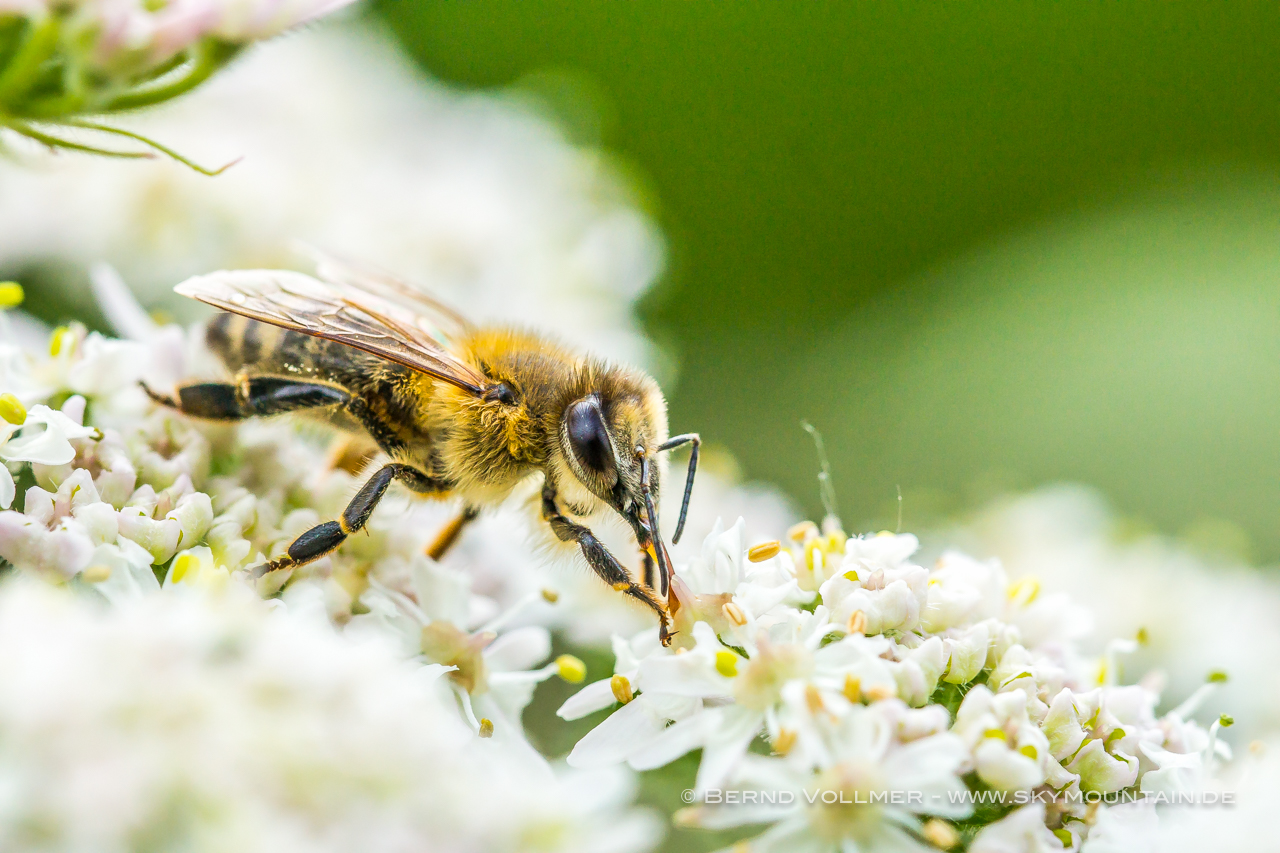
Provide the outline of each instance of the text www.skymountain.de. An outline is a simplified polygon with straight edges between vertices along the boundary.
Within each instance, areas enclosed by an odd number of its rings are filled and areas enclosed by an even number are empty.
[[[1037,803],[1104,803],[1110,805],[1133,802],[1143,802],[1168,805],[1214,805],[1231,806],[1237,803],[1237,793],[1229,791],[1211,791],[1174,793],[1125,791],[1109,793],[1095,792],[1059,792],[1048,791],[950,790],[945,796],[917,791],[851,791],[827,789],[808,789],[800,792],[718,789],[709,789],[704,793],[703,802],[709,804],[770,804],[787,805],[799,802],[810,804],[926,805],[932,803],[1015,806]],[[687,791],[686,802],[691,801],[693,792]]]

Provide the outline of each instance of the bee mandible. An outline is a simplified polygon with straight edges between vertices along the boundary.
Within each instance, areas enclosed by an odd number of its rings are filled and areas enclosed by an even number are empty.
[[[663,645],[671,639],[671,563],[660,533],[656,508],[660,490],[658,454],[689,443],[692,450],[674,542],[683,534],[700,446],[698,434],[668,435],[666,402],[656,383],[641,371],[572,352],[542,336],[508,328],[475,326],[421,291],[395,279],[371,275],[328,258],[321,263],[317,278],[290,271],[262,270],[223,271],[187,279],[174,290],[223,310],[205,327],[206,342],[234,377],[228,382],[193,382],[179,386],[173,398],[145,388],[153,400],[195,417],[226,421],[296,412],[320,415],[347,432],[367,435],[388,459],[360,488],[337,520],[324,522],[299,535],[283,555],[255,569],[255,575],[300,566],[329,553],[364,525],[394,480],[424,498],[460,498],[463,508],[432,552],[437,559],[479,510],[497,505],[529,478],[542,475],[541,516],[559,540],[577,545],[590,568],[607,584],[656,611]],[[607,507],[626,520],[643,554],[643,577],[635,580],[581,520]]]

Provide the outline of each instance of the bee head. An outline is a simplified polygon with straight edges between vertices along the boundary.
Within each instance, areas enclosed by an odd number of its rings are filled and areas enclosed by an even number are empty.
[[[661,474],[656,454],[658,445],[665,437],[665,406],[644,393],[614,393],[607,387],[602,390],[594,390],[570,402],[566,407],[561,421],[560,440],[568,466],[580,484],[596,498],[620,514],[634,530],[642,548],[652,539],[644,492],[649,492],[651,502],[656,502]]]

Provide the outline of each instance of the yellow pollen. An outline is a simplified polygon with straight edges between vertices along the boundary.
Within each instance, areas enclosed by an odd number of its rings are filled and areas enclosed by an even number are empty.
[[[494,732],[494,725],[490,719],[486,718],[480,718],[478,734],[480,738],[491,738]]]
[[[12,281],[0,282],[0,309],[16,307],[21,304],[24,298],[24,292],[22,287],[19,283]]]
[[[723,605],[722,610],[725,617],[735,625],[740,627],[746,624],[747,620],[745,615],[741,608],[734,602],[728,602]]]
[[[1041,589],[1040,582],[1035,577],[1027,576],[1016,581],[1009,587],[1007,595],[1009,600],[1021,606],[1030,605],[1038,596]]]
[[[886,685],[874,685],[864,690],[866,697],[872,701],[878,701],[894,697],[895,693],[894,689]]]
[[[789,528],[786,535],[788,539],[797,542],[802,542],[812,537],[817,536],[819,532],[817,526],[811,521],[802,521]]]
[[[194,580],[195,574],[192,572],[198,573],[199,567],[199,560],[192,554],[186,553],[181,555],[174,561],[170,577],[171,582],[175,584],[182,582],[191,573]]]
[[[957,846],[961,840],[958,832],[952,825],[938,818],[932,818],[923,825],[921,833],[925,840],[939,849],[948,850]]]
[[[773,743],[773,752],[779,755],[787,755],[793,747],[797,738],[797,734],[794,730],[783,728],[779,732]]]
[[[75,333],[70,327],[62,326],[54,330],[50,339],[50,355],[56,357],[65,351],[69,353],[75,344]]]
[[[765,561],[777,555],[781,550],[781,542],[777,540],[774,540],[751,547],[748,552],[748,559],[750,562],[757,563]]]
[[[850,674],[846,674],[842,691],[844,696],[852,703],[860,703],[862,698],[861,684],[860,679]]]
[[[8,393],[0,395],[0,418],[11,424],[20,425],[24,423],[27,415],[26,409],[14,394]]]
[[[867,620],[864,612],[860,610],[855,610],[850,616],[847,625],[847,633],[852,634],[864,634],[867,626]]]
[[[624,592],[631,588],[631,584],[628,582],[620,582],[613,584],[614,591]]]
[[[542,589],[541,594],[542,598],[546,601],[553,604],[557,602],[559,598],[559,594],[557,591],[550,589]]]
[[[816,714],[823,709],[824,705],[820,691],[814,684],[810,683],[805,686],[805,700],[810,713]]]
[[[96,564],[84,569],[81,575],[84,581],[91,583],[97,583],[107,580],[111,575],[112,570],[110,566],[100,564]]]
[[[621,704],[628,704],[634,697],[632,687],[628,679],[622,675],[614,675],[611,680],[611,690],[616,700]]]
[[[572,655],[565,654],[558,657],[555,662],[559,676],[565,681],[571,683],[579,683],[584,680],[587,672],[585,664],[578,658]]]
[[[715,658],[715,667],[718,673],[726,677],[732,678],[737,675],[738,656],[733,652],[725,650],[721,650],[716,653]]]

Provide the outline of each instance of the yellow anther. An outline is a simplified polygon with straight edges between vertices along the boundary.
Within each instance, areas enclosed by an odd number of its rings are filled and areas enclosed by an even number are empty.
[[[851,674],[846,674],[842,691],[844,696],[852,703],[860,703],[862,698],[861,680]]]
[[[491,738],[494,732],[494,724],[489,718],[481,718],[479,722],[479,727],[478,734],[480,738]]]
[[[861,580],[856,570],[851,569],[843,572],[843,577],[847,580],[854,582]]]
[[[731,601],[725,603],[722,607],[722,612],[726,618],[735,625],[740,627],[747,624],[747,619],[745,614],[742,610],[736,603]]]
[[[880,530],[876,535],[877,538],[893,537],[897,535],[893,532],[888,530]]]
[[[947,850],[954,848],[959,844],[961,839],[959,834],[953,826],[945,821],[937,818],[932,818],[925,823],[921,829],[921,836],[936,848]]]
[[[825,543],[826,549],[829,553],[843,553],[848,537],[842,530],[835,530],[827,534]]]
[[[748,560],[753,563],[757,563],[765,561],[777,555],[781,550],[781,542],[777,540],[767,542],[756,545],[749,549],[748,554]]]
[[[112,570],[110,566],[102,564],[96,564],[84,569],[81,575],[84,581],[91,583],[97,583],[105,581],[111,576]]]
[[[634,697],[632,687],[628,679],[624,675],[617,674],[612,677],[611,682],[611,690],[616,700],[621,704],[628,704]]]
[[[847,623],[847,633],[852,634],[864,634],[867,626],[867,621],[865,613],[860,610],[856,610],[851,613]]]
[[[1145,627],[1140,627],[1138,630],[1135,638],[1137,643],[1142,646],[1148,645],[1150,640],[1149,633]]]
[[[11,281],[0,282],[0,309],[11,308],[16,307],[21,304],[24,298],[24,292],[22,287],[18,282]]]
[[[1038,597],[1041,587],[1039,580],[1035,577],[1025,576],[1011,584],[1007,594],[1010,601],[1020,606],[1026,606],[1030,604]]]
[[[1234,719],[1232,716],[1225,714],[1221,714],[1218,721],[1221,727],[1225,728],[1234,725]]]
[[[542,598],[549,603],[556,603],[559,598],[559,593],[552,589],[542,589],[541,594]]]
[[[50,342],[50,355],[56,357],[65,352],[71,352],[74,348],[76,340],[75,332],[71,328],[66,326],[56,328],[51,335]]]
[[[25,408],[15,395],[9,393],[5,393],[0,396],[0,418],[11,424],[20,425],[26,421],[27,412]]]
[[[715,659],[715,667],[718,673],[726,677],[731,678],[737,676],[738,659],[738,655],[730,651],[724,650],[716,652]]]
[[[787,538],[795,542],[803,542],[810,538],[815,537],[819,534],[818,527],[811,521],[802,521],[789,528],[787,532]]]
[[[824,564],[823,552],[820,541],[815,539],[806,543],[804,551],[806,567],[811,571],[818,572],[823,568]]]
[[[816,685],[810,683],[805,686],[805,697],[806,705],[811,713],[815,714],[822,710],[824,706],[823,700],[820,692]]]
[[[873,702],[882,700],[892,698],[896,695],[894,689],[887,685],[873,685],[864,691],[867,698]]]
[[[773,742],[772,751],[776,754],[784,756],[788,754],[795,744],[797,738],[797,734],[793,729],[781,728]]]
[[[1033,760],[1038,760],[1038,751],[1033,744],[1026,744],[1018,749],[1018,752]]]
[[[1223,671],[1213,671],[1208,674],[1206,681],[1209,683],[1226,683],[1229,679],[1227,673]]]
[[[185,553],[178,556],[174,561],[170,577],[171,582],[175,584],[181,582],[185,579],[189,573],[194,578],[199,570],[199,559],[192,554]]]
[[[587,672],[585,663],[573,655],[564,654],[556,658],[557,673],[565,681],[571,683],[579,683],[584,680]]]
[[[983,735],[984,738],[993,739],[1007,740],[1007,736],[1005,732],[998,728],[992,728],[986,730]]]

